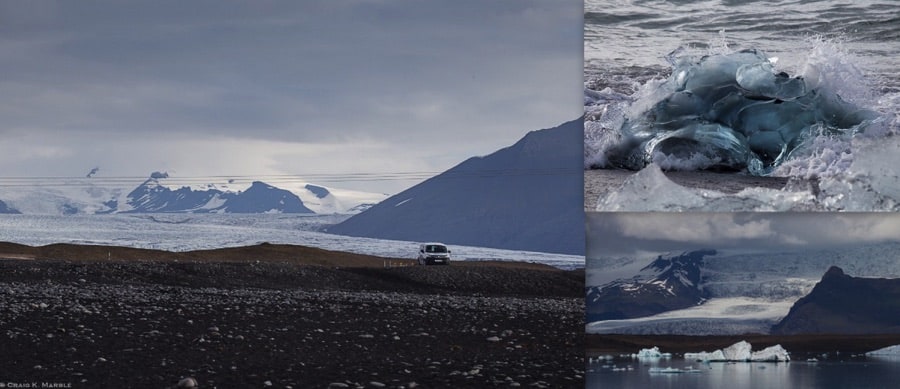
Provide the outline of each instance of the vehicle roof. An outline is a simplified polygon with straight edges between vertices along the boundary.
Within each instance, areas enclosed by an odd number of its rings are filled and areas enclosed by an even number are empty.
[[[438,245],[445,246],[447,245],[439,242],[427,242],[425,243],[420,244],[423,245]]]

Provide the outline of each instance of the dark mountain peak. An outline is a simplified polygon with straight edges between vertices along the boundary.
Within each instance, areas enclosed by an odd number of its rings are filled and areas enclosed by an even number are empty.
[[[261,181],[254,181],[249,188],[244,191],[237,194],[228,194],[227,199],[223,205],[218,208],[230,213],[262,213],[271,212],[294,213],[315,213],[305,206],[300,198],[289,191],[272,186]]]
[[[705,256],[717,254],[715,250],[696,250],[669,257],[659,256],[632,279],[621,279],[606,285],[589,289],[586,298],[587,321],[630,319],[649,316],[668,311],[696,306],[706,300],[709,296],[702,286],[702,268]]]
[[[701,268],[704,263],[704,257],[717,254],[716,250],[705,249],[693,251],[684,252],[676,256],[666,258],[661,255],[655,260],[640,271],[654,271],[659,273],[654,280],[663,280],[676,278],[686,285],[699,285]]]
[[[851,278],[850,276],[846,275],[840,267],[835,266],[831,266],[826,272],[823,276],[822,281],[829,279],[840,278]]]
[[[0,214],[20,214],[21,212],[9,206],[4,202],[0,199]]]
[[[279,189],[260,181],[253,181],[250,186],[245,192],[255,191],[266,190],[272,190]]]
[[[169,177],[167,173],[153,172],[150,178],[127,195],[128,201],[131,209],[125,212],[132,213],[155,212],[194,212],[198,213],[215,212],[238,213],[262,213],[271,212],[294,213],[315,213],[304,205],[301,199],[289,191],[278,188],[261,181],[253,181],[247,189],[238,193],[221,191],[211,186],[200,190],[195,190],[186,186],[173,190],[160,184],[159,180]]]
[[[305,190],[306,189],[312,193],[318,198],[322,198],[326,197],[331,193],[328,189],[323,187],[310,184],[306,184],[308,185],[305,185]]]
[[[584,255],[583,160],[583,123],[578,119],[553,128],[531,132],[514,144],[483,157],[470,158],[448,170],[398,194],[328,229],[329,233],[374,238],[413,241],[428,241],[438,237],[443,243],[464,245],[580,255]]]
[[[798,300],[792,307],[787,316],[774,326],[771,332],[780,334],[842,333],[847,334],[870,333],[900,333],[900,279],[870,278],[853,277],[844,273],[839,267],[831,266],[809,294]]]

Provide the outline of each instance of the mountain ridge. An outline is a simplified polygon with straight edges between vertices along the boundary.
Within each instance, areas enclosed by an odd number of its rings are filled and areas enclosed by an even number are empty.
[[[900,279],[852,277],[844,273],[842,269],[836,266],[831,266],[811,292],[797,301],[786,316],[772,328],[772,333],[781,335],[831,333],[854,334],[900,333]]]
[[[587,288],[586,297],[586,322],[609,320],[630,319],[649,316],[668,311],[687,308],[700,304],[710,297],[708,292],[702,288],[702,281],[701,269],[705,256],[716,255],[716,250],[706,249],[686,252],[670,257],[659,256],[630,279],[617,280],[604,285]]]
[[[288,188],[282,188],[257,180],[238,190],[242,184],[209,184],[199,187],[167,185],[168,173],[155,172],[131,188],[119,180],[107,181],[95,178],[73,179],[50,185],[0,187],[0,213],[13,214],[67,215],[74,214],[155,213],[263,213],[267,212],[309,214],[357,213],[386,197],[382,194],[334,189],[312,184],[294,185]]]
[[[584,255],[583,171],[583,126],[580,118],[552,128],[531,131],[512,145],[485,156],[471,157],[444,172],[398,194],[343,222],[328,229],[329,233],[352,236],[413,241],[439,241],[450,244],[579,255]]]

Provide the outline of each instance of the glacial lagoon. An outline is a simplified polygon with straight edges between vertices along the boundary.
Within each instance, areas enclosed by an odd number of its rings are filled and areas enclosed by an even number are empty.
[[[595,355],[590,357],[586,370],[586,388],[592,389],[607,388],[655,388],[659,389],[676,388],[718,389],[787,388],[895,388],[900,376],[900,359],[878,358],[855,356],[824,358],[813,361],[799,360],[788,362],[712,362],[706,363],[686,360],[677,355],[672,358],[650,358],[634,359],[629,357],[599,358]]]

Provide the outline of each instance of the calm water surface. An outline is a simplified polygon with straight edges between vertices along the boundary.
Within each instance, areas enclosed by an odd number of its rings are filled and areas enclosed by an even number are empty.
[[[900,388],[900,360],[878,359],[858,357],[842,361],[834,360],[813,362],[795,361],[784,363],[701,363],[678,358],[638,360],[626,359],[603,360],[589,364],[587,370],[586,387],[590,389],[609,388],[652,388],[656,389],[713,388],[741,389],[762,388]],[[651,373],[653,368],[696,369],[688,373]]]

